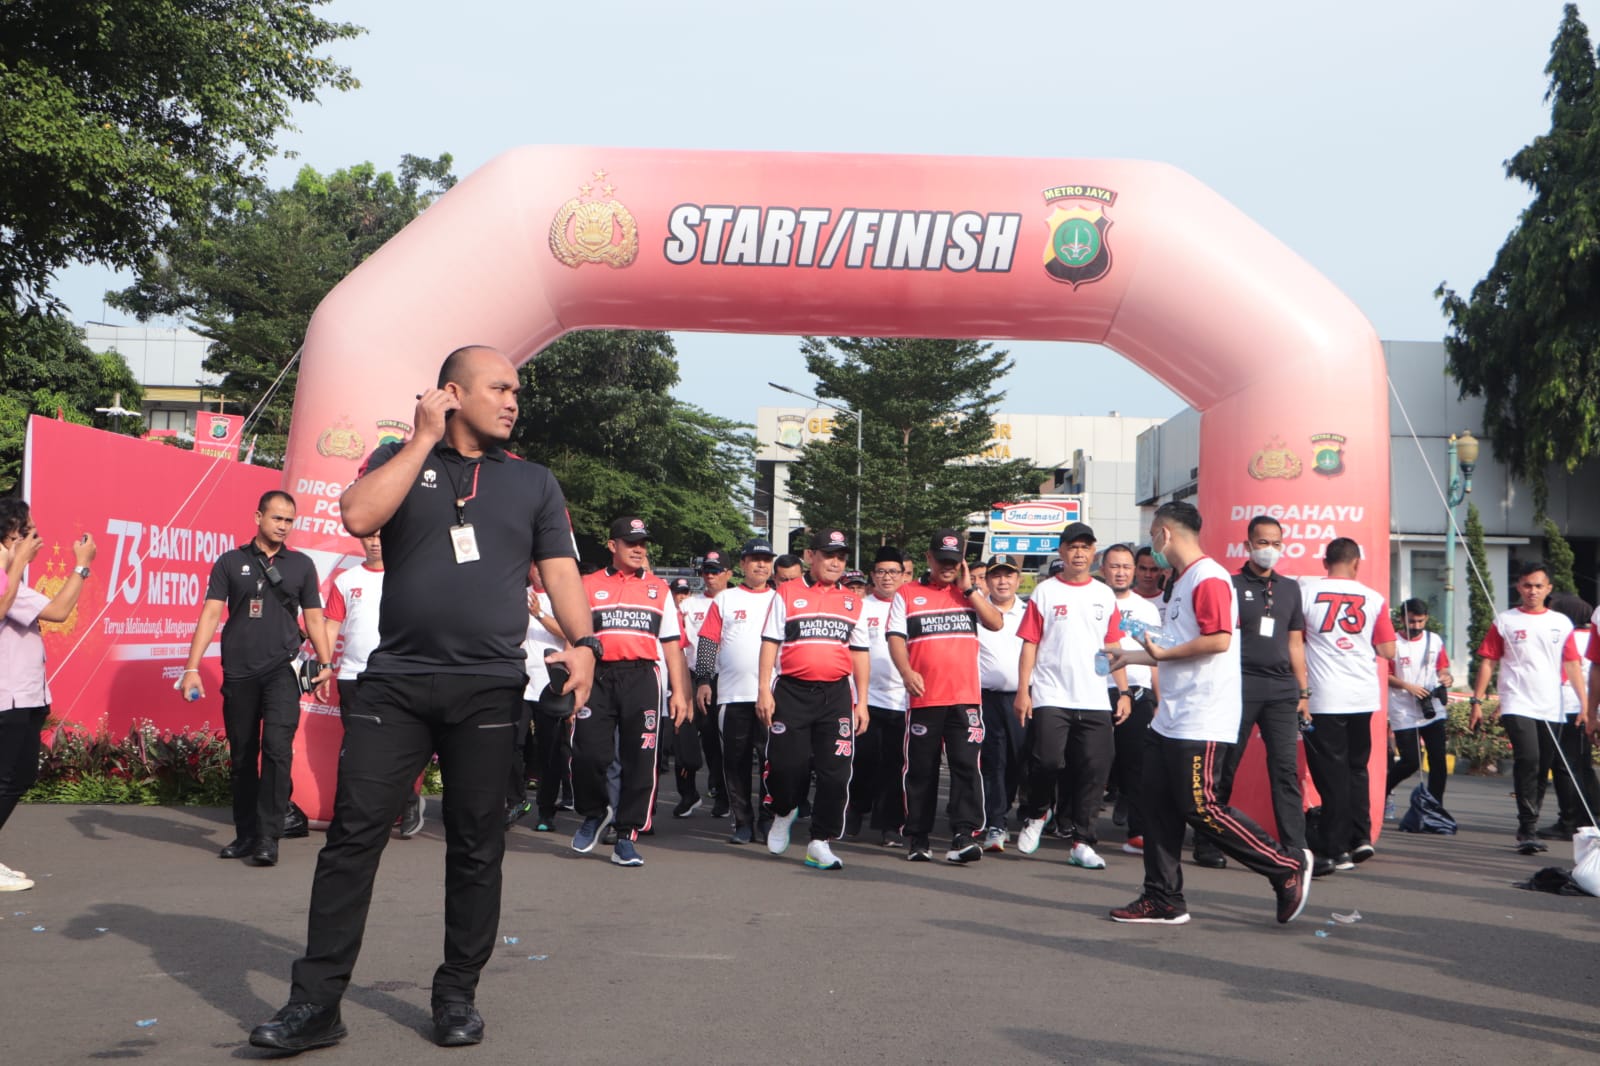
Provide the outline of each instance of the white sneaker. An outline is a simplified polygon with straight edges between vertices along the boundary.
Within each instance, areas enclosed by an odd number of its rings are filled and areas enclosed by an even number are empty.
[[[808,846],[804,864],[815,869],[828,870],[837,870],[842,869],[842,862],[834,855],[827,840],[812,840]],[[788,827],[784,829],[786,837]],[[769,832],[769,842],[772,837]]]
[[[982,846],[984,851],[994,853],[1004,853],[1007,835],[1005,830],[997,827],[991,827],[986,831]]]
[[[799,811],[795,810],[784,816],[775,817],[768,832],[767,845],[770,853],[774,855],[783,855],[789,846],[792,828],[796,820]]]
[[[27,879],[26,872],[8,867],[4,864],[0,862],[0,875],[10,874],[20,878]]]
[[[1042,817],[1037,819],[1027,819],[1018,835],[1018,849],[1021,853],[1029,855],[1034,854],[1038,849],[1047,819]]]
[[[0,892],[24,891],[34,887],[34,882],[14,871],[7,870],[0,873]]]
[[[1088,869],[1104,869],[1106,865],[1104,861],[1090,845],[1079,841],[1073,847],[1068,858],[1069,864]]]

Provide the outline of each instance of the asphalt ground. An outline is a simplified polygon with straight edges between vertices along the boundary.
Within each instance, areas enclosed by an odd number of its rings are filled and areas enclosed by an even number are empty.
[[[1322,1063],[1593,1062],[1600,1049],[1595,1003],[1600,962],[1600,900],[1529,893],[1511,886],[1542,865],[1571,865],[1570,844],[1533,859],[1512,854],[1513,806],[1504,780],[1453,777],[1447,799],[1463,830],[1453,839],[1384,832],[1377,857],[1357,870],[1316,881],[1305,916],[1280,928],[1266,881],[1244,870],[1184,868],[1193,922],[1183,927],[1118,926],[1105,913],[1137,896],[1142,860],[1121,854],[1122,831],[1103,821],[1104,872],[1068,867],[1064,843],[1048,840],[1033,858],[1011,851],[969,867],[906,863],[904,853],[856,843],[837,846],[846,869],[828,874],[803,867],[804,822],[785,858],[724,843],[725,829],[704,812],[677,822],[662,798],[658,835],[640,841],[645,867],[626,870],[567,849],[575,818],[563,814],[560,835],[511,832],[499,945],[478,990],[488,1036],[479,1048],[439,1050],[429,1042],[428,989],[442,940],[442,836],[436,819],[415,840],[390,842],[378,880],[364,950],[342,1012],[351,1034],[341,1046],[307,1054],[317,1064],[380,1064],[468,1060],[484,1063]],[[215,858],[232,831],[217,809],[23,806],[0,838],[0,860],[29,871],[38,887],[0,898],[0,1062],[24,1064],[136,1059],[165,1064],[271,1057],[246,1045],[247,1032],[285,1002],[290,963],[300,950],[318,837],[284,842],[280,866],[266,870]],[[1361,914],[1353,925],[1332,922],[1332,912]]]

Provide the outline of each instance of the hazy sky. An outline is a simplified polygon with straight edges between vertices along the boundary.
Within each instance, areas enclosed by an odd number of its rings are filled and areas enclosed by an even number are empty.
[[[302,109],[281,144],[300,158],[273,162],[270,177],[283,184],[305,163],[326,171],[366,160],[391,169],[403,154],[452,153],[462,176],[509,147],[536,142],[661,147],[1153,159],[1183,167],[1251,215],[1348,293],[1386,340],[1438,340],[1444,325],[1432,290],[1443,280],[1464,291],[1483,275],[1529,194],[1503,177],[1503,161],[1548,126],[1543,68],[1562,13],[1560,0],[1346,0],[1099,3],[833,2],[522,3],[509,0],[334,0],[321,14],[365,26],[369,33],[334,52],[361,79],[362,88]],[[1012,412],[1170,415],[1183,403],[1144,372],[1096,345],[1011,342],[1017,362],[1003,407]],[[772,379],[807,390],[811,385],[794,338],[680,334],[681,397],[727,417],[753,422],[755,405],[785,400],[760,383]],[[100,305],[116,278],[102,269],[74,268],[55,287],[79,320],[131,321]]]

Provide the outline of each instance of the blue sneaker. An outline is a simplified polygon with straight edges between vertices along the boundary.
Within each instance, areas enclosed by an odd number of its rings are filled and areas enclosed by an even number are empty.
[[[592,850],[604,829],[612,823],[613,811],[608,807],[604,817],[592,817],[584,819],[573,838],[571,846],[575,852],[586,854]]]
[[[637,851],[633,841],[627,837],[620,837],[614,847],[610,862],[616,865],[627,867],[635,867],[642,866],[644,861]]]

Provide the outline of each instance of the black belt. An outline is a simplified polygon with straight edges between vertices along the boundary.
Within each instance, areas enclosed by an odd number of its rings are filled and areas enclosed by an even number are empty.
[[[780,680],[791,685],[814,689],[818,689],[836,685],[849,680],[848,676],[825,681],[801,679],[790,675],[780,675]]]
[[[627,659],[625,660],[602,660],[598,665],[599,672],[613,672],[627,669],[654,668],[661,662],[655,659]]]

